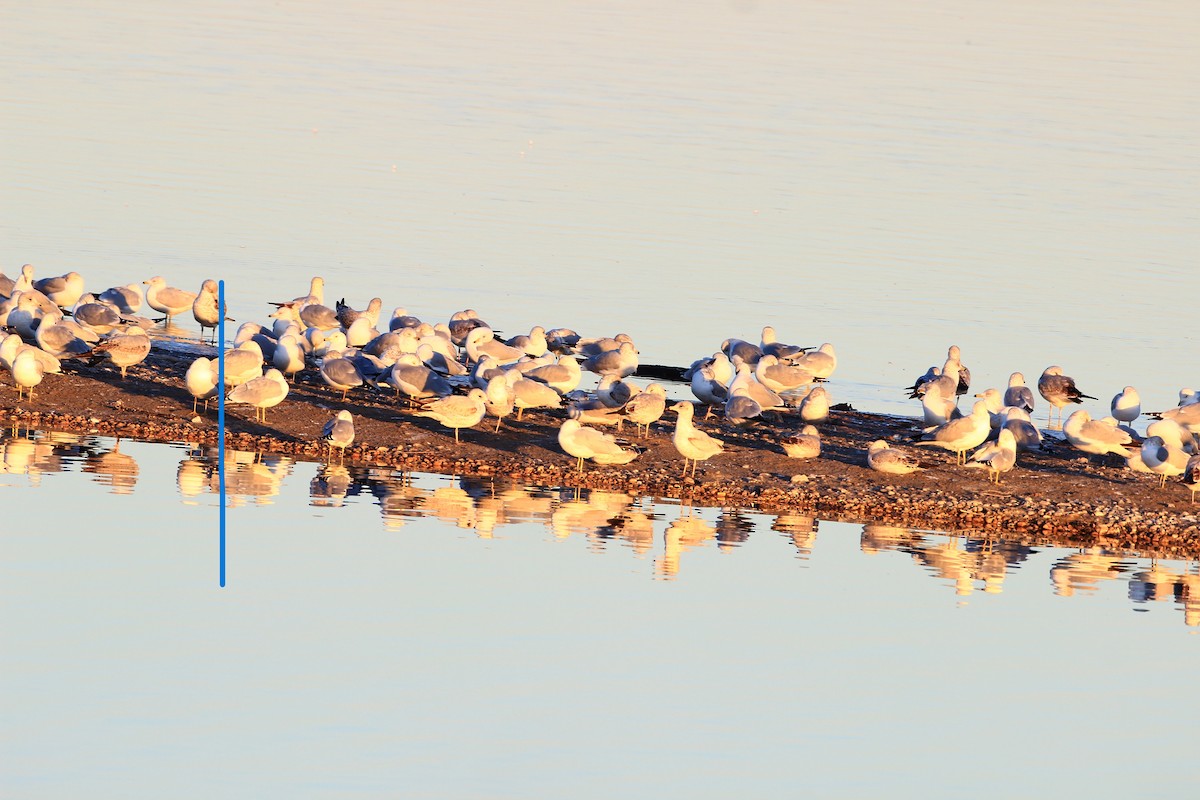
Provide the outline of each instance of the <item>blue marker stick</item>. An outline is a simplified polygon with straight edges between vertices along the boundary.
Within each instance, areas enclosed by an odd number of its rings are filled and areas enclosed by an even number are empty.
[[[225,445],[225,395],[224,391],[225,357],[224,314],[225,314],[224,281],[218,281],[218,349],[218,460],[219,482],[219,585],[224,588],[226,584],[226,488]]]

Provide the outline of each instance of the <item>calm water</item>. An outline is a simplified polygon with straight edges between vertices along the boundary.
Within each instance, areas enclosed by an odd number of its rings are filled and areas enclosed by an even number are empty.
[[[1173,404],[1179,387],[1200,385],[1190,301],[1200,290],[1200,157],[1199,4],[1183,2],[800,2],[632,3],[49,2],[0,8],[1,269],[83,273],[93,289],[163,275],[180,287],[224,277],[236,319],[266,321],[266,302],[303,294],[313,274],[358,308],[372,296],[433,321],[470,306],[507,334],[566,324],[588,335],[632,333],[646,362],[681,364],[772,323],[787,342],[838,345],[834,398],[870,410],[917,414],[898,390],[958,343],[981,388],[1058,363],[1101,402],[1132,383],[1148,409]],[[1194,785],[1195,715],[1195,565],[1050,550],[1024,551],[942,536],[657,504],[635,498],[462,484],[447,478],[347,472],[270,459],[231,470],[230,587],[218,591],[212,464],[178,449],[89,438],[66,443],[4,441],[2,794],[6,796],[270,796],[563,797],[758,795],[1008,797],[1021,793],[1124,797],[1158,776]]]
[[[716,797],[732,793],[872,797],[1010,797],[1027,791],[1101,797],[1124,796],[1156,773],[1188,785],[1200,777],[1194,756],[1200,569],[1193,563],[992,542],[882,526],[862,526],[725,509],[695,509],[612,493],[524,487],[229,453],[229,584],[217,587],[218,537],[214,454],[190,448],[81,436],[35,434],[3,440],[0,496],[10,516],[0,540],[4,705],[0,783],[11,797],[121,796]]]

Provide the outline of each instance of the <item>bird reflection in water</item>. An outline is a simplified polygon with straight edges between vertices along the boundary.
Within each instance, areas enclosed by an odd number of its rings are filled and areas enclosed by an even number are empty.
[[[678,575],[681,555],[690,550],[704,545],[716,536],[716,527],[708,523],[695,513],[694,509],[689,506],[681,510],[680,516],[669,525],[664,534],[664,550],[662,556],[655,560],[655,575],[672,580]]]
[[[778,532],[790,541],[796,549],[796,558],[803,560],[809,560],[817,538],[818,522],[814,517],[795,513],[783,513],[778,515],[772,524],[771,529]]]
[[[310,481],[310,505],[316,507],[342,507],[354,483],[349,470],[344,465],[323,464],[317,473]]]
[[[1109,553],[1102,548],[1092,547],[1067,555],[1055,562],[1050,571],[1050,575],[1055,595],[1066,597],[1074,596],[1077,592],[1087,594],[1094,594],[1102,581],[1115,580],[1132,570],[1133,565],[1121,556]]]
[[[111,487],[114,494],[131,494],[137,482],[140,470],[136,461],[133,457],[120,452],[120,440],[118,439],[111,450],[92,454],[88,456],[82,468],[84,472],[94,474],[96,482]]]
[[[715,524],[715,536],[720,551],[727,552],[746,542],[749,538],[755,527],[753,522],[742,509],[725,507],[721,509]]]

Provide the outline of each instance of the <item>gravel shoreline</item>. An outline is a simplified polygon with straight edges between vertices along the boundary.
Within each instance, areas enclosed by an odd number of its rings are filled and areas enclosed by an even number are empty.
[[[599,488],[711,506],[739,507],[771,513],[792,511],[825,519],[984,535],[1022,543],[1101,548],[1183,558],[1200,557],[1200,504],[1191,504],[1189,490],[1174,480],[1160,490],[1157,477],[1090,460],[1062,442],[1043,453],[1021,453],[1017,466],[998,486],[988,483],[986,470],[954,467],[952,454],[914,448],[932,468],[909,476],[884,476],[866,467],[865,446],[880,437],[905,443],[919,420],[838,410],[821,426],[822,456],[814,460],[786,458],[777,440],[779,425],[736,431],[715,418],[698,426],[726,441],[727,452],[700,465],[695,481],[682,476],[683,461],[670,441],[675,417],[668,412],[645,439],[636,439],[631,425],[621,435],[646,450],[628,466],[588,466],[581,475],[555,439],[565,412],[527,412],[519,423],[511,416],[495,434],[494,419],[462,432],[462,444],[456,447],[452,432],[430,419],[416,417],[389,392],[359,390],[345,401],[306,369],[282,404],[270,410],[266,424],[254,422],[252,407],[227,406],[225,439],[229,448],[285,453],[303,460],[322,461],[321,427],[343,407],[355,416],[356,440],[345,456],[347,463],[465,476],[496,476],[532,485]],[[32,400],[19,402],[10,384],[0,393],[0,414],[7,426],[89,433],[151,441],[217,443],[216,411],[195,416],[182,377],[195,353],[155,348],[147,361],[130,369],[123,382],[111,366],[69,362],[63,375],[48,375]],[[799,420],[786,416],[780,423],[787,430],[799,429]]]

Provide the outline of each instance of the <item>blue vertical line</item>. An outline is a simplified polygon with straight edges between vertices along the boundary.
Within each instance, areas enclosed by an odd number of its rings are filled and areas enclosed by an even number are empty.
[[[224,280],[219,280],[218,285],[218,387],[218,460],[219,482],[219,585],[224,588],[226,584],[226,493],[225,438],[225,399],[224,386],[225,364],[225,349],[224,318],[225,313]]]

